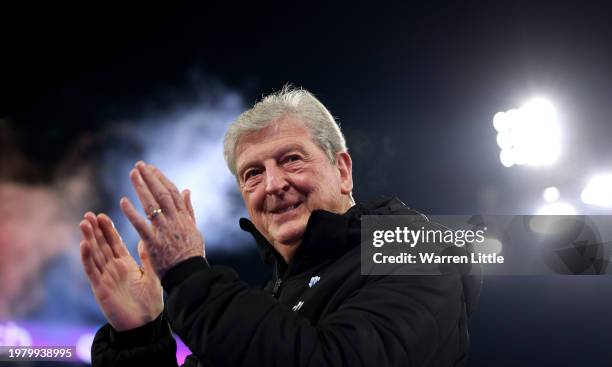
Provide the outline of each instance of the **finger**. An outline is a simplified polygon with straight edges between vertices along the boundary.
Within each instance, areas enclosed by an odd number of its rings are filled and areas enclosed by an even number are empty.
[[[139,241],[138,246],[138,253],[141,260],[142,265],[144,274],[146,276],[156,276],[154,269],[154,268],[151,262],[150,257],[146,249],[143,241]]]
[[[130,173],[130,179],[136,191],[138,197],[146,214],[149,215],[156,209],[161,208],[165,211],[167,211],[157,202],[143,178],[140,172],[137,168],[133,168]],[[156,223],[162,221],[162,216],[158,214],[154,216]]]
[[[101,252],[98,245],[96,240],[89,220],[84,219],[84,220],[80,222],[80,228],[83,234],[84,239],[88,242],[89,246],[87,246],[89,250],[90,255],[99,272],[103,273],[105,263],[104,256]]]
[[[170,193],[159,180],[154,173],[153,169],[148,165],[143,162],[138,162],[137,169],[153,197],[163,210],[165,215],[172,217],[176,216],[177,209]]]
[[[100,228],[106,240],[110,246],[114,256],[118,258],[120,257],[129,255],[129,251],[127,249],[115,227],[110,217],[105,214],[99,214],[97,217]]]
[[[92,257],[91,244],[86,240],[82,240],[80,244],[80,248],[81,260],[84,270],[93,286],[98,283],[101,274],[96,265]]]
[[[190,190],[186,189],[182,191],[182,197],[185,204],[186,208],[192,219],[195,224],[195,221],[196,223],[194,210],[191,201],[191,194]]]
[[[124,197],[120,201],[120,206],[124,214],[133,226],[138,233],[141,239],[146,242],[150,241],[153,237],[153,233],[151,228],[146,221],[138,212],[130,200]]]
[[[152,165],[148,166],[152,168],[154,175],[158,178],[161,183],[170,193],[174,202],[175,206],[179,212],[187,209],[179,191],[175,185],[156,167]]]
[[[112,250],[99,226],[97,218],[94,213],[89,212],[84,216],[90,223],[93,229],[93,233],[95,237],[98,247],[103,255],[105,259],[105,263],[112,260],[114,257]]]
[[[80,227],[83,234],[84,239],[87,240],[90,245],[90,249],[92,258],[100,273],[103,273],[106,262],[106,258],[102,252],[100,245],[97,240],[94,231],[94,229],[89,219],[94,214],[90,212],[87,212],[84,217],[85,219],[80,223]]]

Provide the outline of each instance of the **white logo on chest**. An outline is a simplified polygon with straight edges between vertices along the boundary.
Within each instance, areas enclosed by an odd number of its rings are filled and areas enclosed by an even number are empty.
[[[313,276],[310,280],[308,284],[309,287],[311,288],[320,281],[320,276]]]
[[[292,309],[294,312],[300,310],[304,303],[304,301],[299,301],[297,304],[292,307]]]

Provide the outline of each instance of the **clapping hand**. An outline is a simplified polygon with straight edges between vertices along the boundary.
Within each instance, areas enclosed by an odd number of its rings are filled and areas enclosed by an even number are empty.
[[[181,195],[175,185],[169,180],[156,168],[139,161],[130,173],[130,178],[150,222],[149,224],[138,212],[130,200],[124,197],[120,200],[121,209],[139,234],[150,257],[152,265],[160,280],[170,268],[182,261],[195,256],[205,256],[204,243],[204,238],[197,228],[189,191],[185,190]]]
[[[125,197],[121,199],[120,204],[122,210],[142,238],[138,245],[138,251],[142,264],[141,268],[131,256],[109,217],[103,214],[86,213],[80,227],[83,237],[81,244],[81,259],[95,297],[109,323],[118,331],[124,331],[141,326],[155,319],[163,310],[162,290],[160,280],[171,267],[188,258],[195,256],[204,256],[204,239],[197,229],[189,191],[185,189],[182,193],[156,168],[139,161],[136,166],[130,173],[130,178],[150,222],[140,215],[131,202]]]
[[[89,211],[80,225],[83,237],[81,244],[81,259],[95,297],[109,323],[118,331],[124,331],[141,326],[155,319],[163,310],[162,288],[160,282],[153,269],[148,255],[141,240],[138,246],[138,250],[143,266],[139,267],[131,256],[109,217],[103,214],[97,216]]]

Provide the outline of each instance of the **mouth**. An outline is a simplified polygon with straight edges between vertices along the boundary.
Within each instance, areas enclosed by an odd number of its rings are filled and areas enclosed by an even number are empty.
[[[291,205],[283,206],[271,211],[272,214],[282,214],[298,208],[302,203],[303,202],[298,202],[296,203]]]

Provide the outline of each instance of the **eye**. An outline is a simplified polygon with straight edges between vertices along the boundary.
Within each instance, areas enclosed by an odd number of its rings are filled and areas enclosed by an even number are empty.
[[[260,169],[251,169],[247,171],[246,171],[244,175],[244,179],[245,181],[262,173]]]
[[[300,156],[296,154],[291,154],[293,155],[288,155],[288,156],[284,158],[284,162],[288,163],[297,161],[301,160],[301,158]]]

